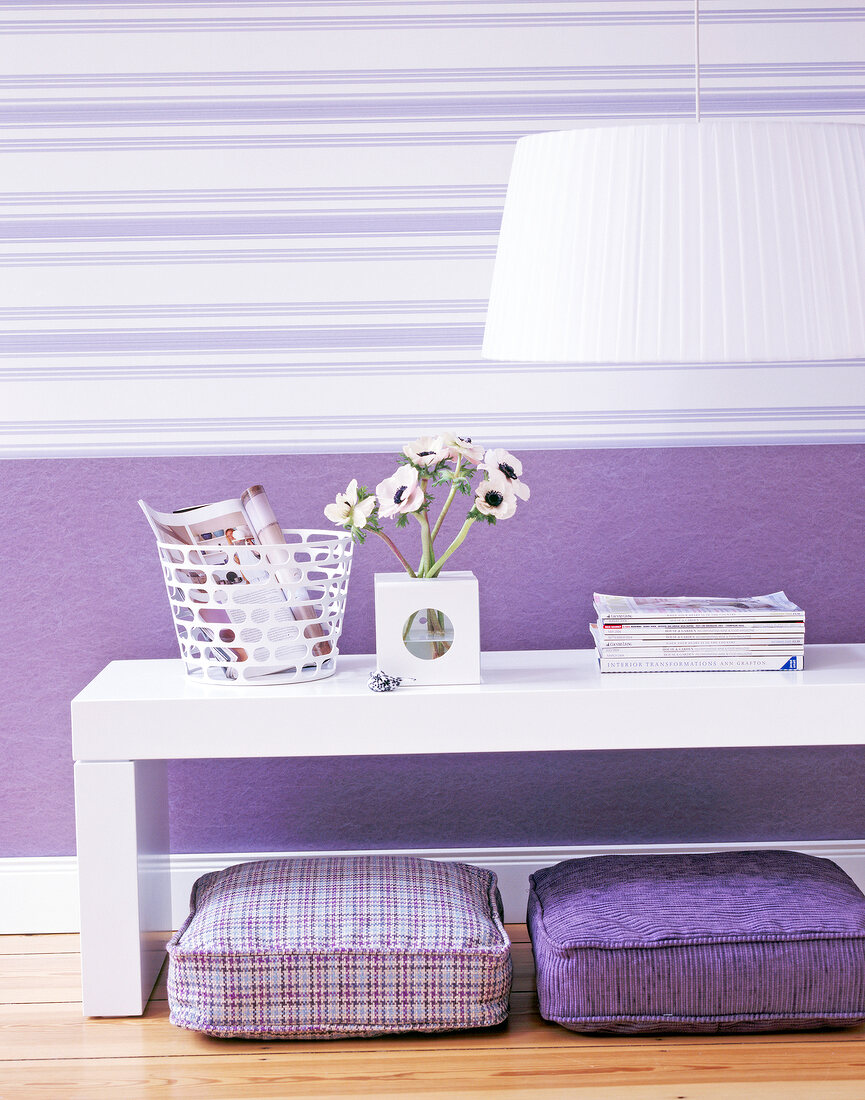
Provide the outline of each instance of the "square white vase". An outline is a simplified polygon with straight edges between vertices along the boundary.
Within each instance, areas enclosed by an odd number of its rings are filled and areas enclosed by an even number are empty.
[[[376,639],[377,668],[389,675],[402,677],[405,686],[476,684],[480,681],[479,603],[477,578],[469,571],[442,572],[438,577],[413,579],[406,574],[378,573],[374,574]]]

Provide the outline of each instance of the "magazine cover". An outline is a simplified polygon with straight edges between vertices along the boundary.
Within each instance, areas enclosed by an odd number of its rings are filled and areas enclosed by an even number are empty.
[[[258,485],[245,490],[242,497],[160,513],[141,499],[139,503],[158,541],[198,547],[201,563],[207,566],[217,584],[243,587],[233,592],[232,605],[281,604],[270,615],[283,625],[269,632],[270,643],[276,643],[271,654],[277,664],[288,665],[305,656],[306,648],[300,641],[300,629],[309,638],[323,637],[324,632],[318,621],[301,628],[296,621],[319,617],[312,603],[295,603],[292,598],[309,601],[309,594],[296,583],[301,574],[291,563],[288,551],[258,549],[262,546],[285,545],[285,539],[262,486]],[[211,644],[211,652],[215,658],[228,664],[247,661],[250,655],[241,647],[215,644],[224,640],[216,625],[214,630],[197,626],[192,633],[193,640]],[[197,609],[200,621],[209,624],[232,624],[238,616],[247,616],[239,607],[234,617],[231,609],[208,606]],[[206,582],[206,574],[191,568],[187,577],[190,587],[185,589],[185,600],[193,604],[211,603],[208,591],[194,586]],[[331,643],[325,639],[314,647],[315,656],[325,656],[332,651]],[[272,575],[282,588],[265,583]],[[262,671],[262,678],[279,670]]]
[[[709,620],[696,622],[692,621],[670,620],[655,622],[638,621],[614,623],[609,621],[599,624],[604,639],[653,638],[661,639],[678,637],[700,639],[708,636],[722,634],[731,638],[780,635],[794,636],[800,639],[804,634],[804,620],[761,620],[721,621]]]
[[[622,658],[597,655],[601,673],[709,672],[757,672],[761,671],[780,672],[796,672],[804,670],[804,653],[774,656],[717,656],[650,658]]]
[[[600,623],[617,622],[662,622],[670,619],[687,621],[774,620],[804,621],[804,611],[786,597],[783,591],[760,596],[735,598],[721,597],[634,597],[594,593],[594,604]]]
[[[589,625],[597,649],[602,655],[626,657],[648,656],[763,655],[802,653],[804,649],[804,635],[741,635],[705,635],[699,638],[666,639],[657,637],[648,639],[615,637],[608,641],[594,623]]]

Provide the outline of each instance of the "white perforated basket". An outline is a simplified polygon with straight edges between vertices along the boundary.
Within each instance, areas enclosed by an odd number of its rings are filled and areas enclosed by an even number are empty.
[[[256,685],[305,681],[327,677],[335,672],[353,549],[350,535],[332,531],[284,530],[286,544],[192,546],[157,542],[180,650],[189,675],[209,684]]]

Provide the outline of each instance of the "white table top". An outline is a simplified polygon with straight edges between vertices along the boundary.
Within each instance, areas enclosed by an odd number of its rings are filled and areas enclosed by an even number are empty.
[[[865,742],[865,645],[807,646],[804,672],[600,674],[593,650],[571,650],[487,653],[482,656],[482,684],[456,687],[402,687],[387,695],[370,692],[365,681],[375,664],[373,656],[339,655],[336,675],[317,682],[253,687],[206,685],[188,679],[181,660],[113,661],[73,701],[73,756],[79,760],[189,759],[612,749],[857,744]]]

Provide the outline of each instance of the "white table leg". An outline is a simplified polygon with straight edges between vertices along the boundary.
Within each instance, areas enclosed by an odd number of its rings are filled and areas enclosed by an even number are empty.
[[[165,957],[165,944],[170,935],[171,921],[166,765],[164,761],[78,762],[74,764],[81,931],[81,952],[84,1016],[129,1016],[142,1014]]]

